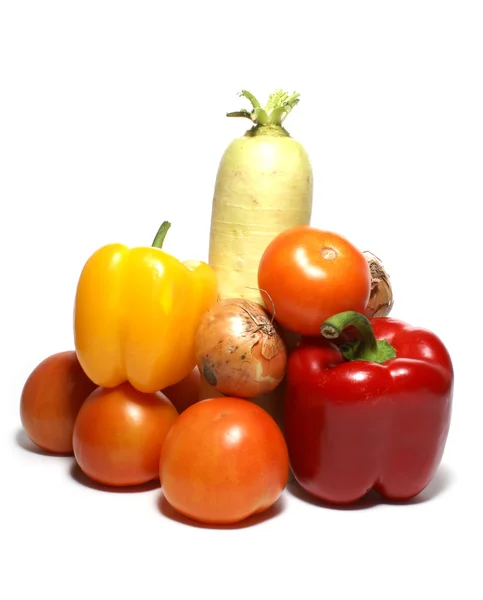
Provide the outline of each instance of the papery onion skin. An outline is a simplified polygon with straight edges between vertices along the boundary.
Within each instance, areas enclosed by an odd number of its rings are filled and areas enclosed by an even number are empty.
[[[287,351],[277,324],[273,323],[268,313],[260,304],[243,299],[234,298],[219,301],[207,311],[201,320],[195,339],[195,354],[198,368],[210,385],[223,394],[243,398],[254,398],[260,395],[274,390],[284,378],[287,361]]]
[[[380,259],[369,251],[364,251],[363,253],[370,267],[371,279],[371,292],[367,307],[364,315],[369,318],[380,317],[385,317],[389,315],[393,307],[394,302],[392,286],[390,281],[390,277],[383,265]]]

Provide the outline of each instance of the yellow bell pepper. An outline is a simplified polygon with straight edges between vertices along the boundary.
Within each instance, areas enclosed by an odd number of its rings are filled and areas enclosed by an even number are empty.
[[[132,248],[116,243],[101,247],[88,259],[81,273],[76,290],[74,316],[74,338],[76,351],[80,364],[90,379],[99,386],[113,387],[128,380],[138,391],[151,393],[181,381],[195,367],[194,343],[196,331],[203,313],[217,301],[218,287],[215,273],[207,263],[191,261],[182,262],[160,249],[171,223],[164,222],[160,228],[152,246]]]

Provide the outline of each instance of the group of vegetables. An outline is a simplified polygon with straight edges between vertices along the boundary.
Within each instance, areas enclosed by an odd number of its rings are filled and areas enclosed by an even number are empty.
[[[161,249],[170,224],[163,222],[151,246],[129,248],[121,244],[108,244],[90,255],[80,275],[75,296],[74,327],[75,348],[46,358],[32,371],[23,388],[20,405],[22,425],[33,443],[53,454],[72,454],[86,477],[107,486],[133,486],[158,479],[166,501],[179,513],[194,520],[214,524],[235,523],[272,506],[282,494],[291,472],[303,490],[329,504],[354,503],[372,489],[389,499],[404,500],[419,494],[433,478],[443,453],[449,429],[453,388],[453,367],[447,349],[435,334],[388,317],[393,305],[391,284],[379,258],[361,251],[342,235],[311,226],[313,172],[306,151],[288,133],[282,123],[300,98],[277,90],[263,108],[252,94],[242,91],[253,107],[227,116],[250,118],[253,126],[225,150],[216,178],[208,261],[180,261]]]

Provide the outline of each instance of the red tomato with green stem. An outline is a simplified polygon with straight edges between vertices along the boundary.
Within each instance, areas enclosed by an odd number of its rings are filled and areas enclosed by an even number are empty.
[[[127,382],[113,388],[99,388],[90,395],[81,407],[74,425],[73,440],[74,455],[80,468],[88,477],[102,484],[113,486],[130,486],[149,482],[159,477],[159,462],[162,445],[169,429],[178,417],[178,412],[169,400],[161,392],[151,393],[141,393]]]
[[[235,523],[272,506],[280,496],[288,480],[289,468],[288,450],[280,428],[269,414],[251,401],[232,397],[220,397],[203,400],[187,408],[179,417],[167,435],[161,454],[160,465],[160,479],[165,498],[172,507],[185,516],[204,523],[219,524]]]
[[[327,318],[342,311],[351,310],[364,313],[370,296],[371,286],[371,277],[369,265],[362,252],[355,247],[351,242],[339,234],[304,225],[291,228],[281,233],[268,245],[259,263],[258,280],[261,295],[267,309],[281,325],[293,332],[310,336],[320,336],[320,327]]]

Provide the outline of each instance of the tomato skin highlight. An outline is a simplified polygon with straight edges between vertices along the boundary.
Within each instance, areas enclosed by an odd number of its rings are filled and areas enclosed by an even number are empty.
[[[82,404],[85,400],[97,387],[85,374],[77,358],[75,351],[68,350],[51,355],[40,362],[31,373],[25,383],[22,391],[20,403],[20,415],[23,428],[30,440],[42,449],[55,454],[73,454],[72,436],[75,419]]]
[[[288,450],[283,436],[277,424],[269,414],[251,401],[232,397],[220,397],[203,400],[185,410],[180,416],[167,435],[160,458],[160,480],[164,496],[170,505],[181,514],[197,521],[209,524],[227,524],[239,522],[253,514],[264,511],[274,504],[281,494],[288,480],[289,468]]]
[[[178,417],[178,411],[162,392],[142,393],[126,382],[114,388],[98,388],[86,400],[80,410],[75,423],[73,437],[74,456],[81,470],[94,481],[111,486],[131,486],[149,482],[159,477],[159,460],[162,446],[168,430]]]
[[[268,245],[260,261],[258,275],[258,283],[265,306],[272,315],[275,309],[275,318],[284,327],[296,333],[309,336],[318,336],[323,322],[332,315],[347,310],[364,312],[370,297],[371,283],[370,268],[364,255],[349,240],[338,234],[303,225],[282,232]]]

